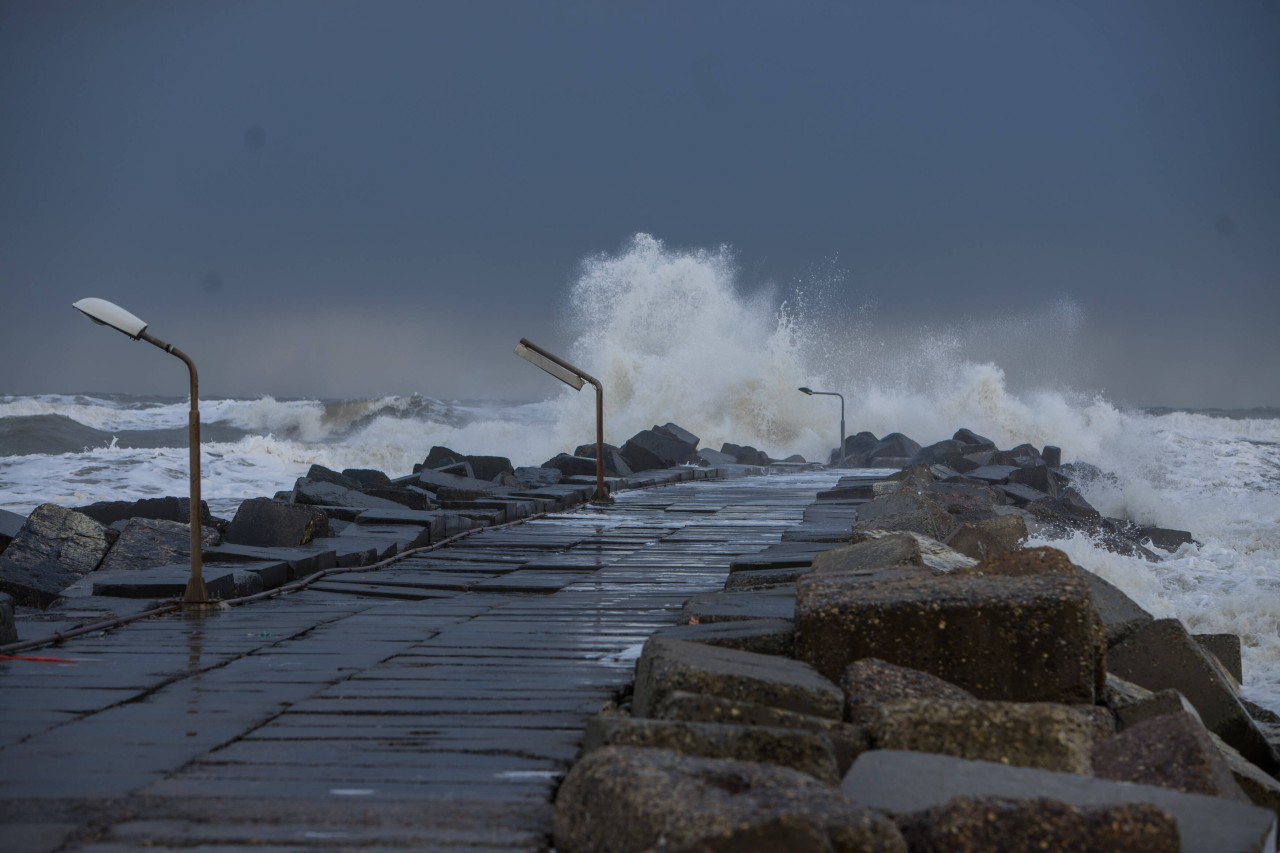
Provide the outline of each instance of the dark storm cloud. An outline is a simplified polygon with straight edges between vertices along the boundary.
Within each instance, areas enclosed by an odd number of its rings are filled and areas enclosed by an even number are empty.
[[[1069,298],[1083,313],[1078,349],[1096,366],[1084,382],[1130,402],[1235,405],[1280,403],[1274,318],[1280,310],[1280,18],[1274,2],[872,3],[817,4],[286,2],[10,2],[0,17],[0,282],[11,323],[0,342],[0,393],[95,389],[151,392],[166,368],[78,319],[67,303],[86,294],[117,300],[201,357],[203,387],[213,394],[521,393],[508,351],[522,333],[552,345],[573,336],[561,323],[566,289],[584,255],[616,249],[640,229],[680,246],[734,245],[746,288],[805,280],[823,259],[839,257],[849,308],[875,301],[886,326],[1031,316]]]

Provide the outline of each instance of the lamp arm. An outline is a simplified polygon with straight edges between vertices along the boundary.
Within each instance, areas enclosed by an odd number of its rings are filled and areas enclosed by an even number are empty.
[[[203,579],[202,564],[201,492],[200,463],[200,423],[198,407],[198,373],[194,361],[185,353],[173,345],[159,339],[143,330],[138,337],[185,362],[189,372],[190,395],[189,430],[189,496],[190,558],[191,572],[183,602],[202,604],[208,602],[208,593]]]

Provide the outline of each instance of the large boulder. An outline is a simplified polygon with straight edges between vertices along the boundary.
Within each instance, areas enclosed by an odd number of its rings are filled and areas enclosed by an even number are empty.
[[[589,720],[583,738],[582,753],[608,746],[628,746],[667,749],[685,755],[767,763],[798,770],[833,786],[839,785],[839,772],[831,741],[825,735],[793,728],[636,718],[615,714],[596,716]]]
[[[590,753],[573,767],[557,792],[554,825],[555,848],[562,853],[611,853],[615,851],[774,850],[862,850],[906,853],[907,848],[893,822],[879,814],[858,807],[821,782],[795,770],[756,763],[684,756],[665,750],[628,747],[606,747]]]
[[[749,445],[740,445],[722,442],[721,453],[732,456],[738,464],[757,466],[769,466],[770,460],[767,453]]]
[[[604,444],[604,473],[608,476],[627,476],[633,472],[617,447],[609,444]],[[595,472],[594,465],[597,455],[597,445],[593,443],[578,445],[574,452],[574,456],[591,459],[593,463],[592,476]]]
[[[242,502],[223,537],[224,541],[231,544],[267,547],[292,547],[306,544],[316,538],[328,536],[330,531],[328,516],[323,510],[306,505],[285,503],[267,498],[255,498]]]
[[[905,467],[912,457],[921,450],[921,445],[907,436],[895,432],[885,436],[865,454],[868,467]]]
[[[187,562],[191,555],[191,531],[189,525],[179,522],[142,518],[134,518],[129,520],[99,566],[99,570],[104,571],[143,569]],[[202,526],[201,534],[203,547],[216,546],[222,539],[216,528]]]
[[[912,853],[951,853],[961,851],[1048,850],[1121,851],[1128,853],[1178,853],[1182,848],[1177,822],[1168,812],[1146,803],[1080,806],[1045,798],[1027,799],[961,796],[899,820],[899,826]]]
[[[470,464],[474,475],[477,479],[495,481],[502,475],[514,475],[514,469],[509,458],[500,456],[478,455],[467,455],[464,460]]]
[[[1008,765],[1091,775],[1094,742],[1113,733],[1113,722],[1104,708],[1098,715],[1092,706],[1071,706],[1046,702],[1027,703],[990,701],[926,699],[907,699],[881,705],[869,727],[873,748],[946,754],[962,758],[993,761]]]
[[[1181,791],[1250,802],[1233,777],[1231,768],[1198,718],[1182,711],[1149,719],[1095,745],[1093,759],[1094,774],[1101,778],[1166,787]]]
[[[865,728],[879,721],[880,707],[897,702],[925,699],[953,701],[979,701],[969,691],[922,671],[894,665],[876,658],[864,658],[850,664],[839,682],[845,697],[846,720]]]
[[[357,483],[361,488],[376,487],[390,487],[392,483],[391,479],[385,472],[375,469],[363,469],[347,468],[340,473],[344,476]]]
[[[466,455],[443,446],[433,446],[421,465],[421,469],[437,469],[463,462],[466,458]]]
[[[925,535],[941,542],[945,541],[958,526],[952,516],[927,494],[918,494],[908,491],[900,491],[877,497],[858,508],[854,532],[869,530],[911,531]]]
[[[968,445],[956,440],[944,440],[922,448],[909,458],[908,466],[942,464],[957,470],[963,470],[965,466],[973,464],[963,458],[967,452],[972,452]]]
[[[1008,450],[996,451],[990,464],[1001,465],[1011,465],[1017,467],[1028,467],[1045,464],[1041,453],[1035,446],[1028,443],[1024,443]]]
[[[542,463],[540,467],[546,469],[554,469],[560,472],[562,477],[581,476],[594,476],[597,472],[597,462],[594,456],[587,457],[562,453]]]
[[[1257,766],[1275,776],[1280,770],[1280,759],[1240,701],[1231,679],[1219,662],[1205,651],[1175,618],[1146,622],[1108,650],[1108,669],[1118,676],[1153,691],[1176,689],[1193,704],[1207,728],[1219,736]]]
[[[701,464],[705,464],[709,466],[720,466],[738,464],[737,458],[731,454],[709,448],[700,448],[697,452],[697,456]]]
[[[530,488],[538,488],[557,485],[564,479],[564,474],[559,469],[552,467],[519,467],[514,469],[514,477],[524,486]]]
[[[1010,553],[1022,548],[1029,534],[1025,520],[1019,515],[1011,513],[995,515],[979,520],[962,522],[945,543],[954,550],[976,560],[982,560]]]
[[[104,525],[110,526],[116,522],[133,518],[147,518],[187,523],[190,518],[190,498],[169,496],[165,497],[141,499],[137,501],[119,501],[99,502],[76,509]],[[201,500],[201,516],[202,524],[207,525],[216,523],[205,502]]]
[[[1192,853],[1263,853],[1270,850],[1277,822],[1276,815],[1256,806],[1153,786],[1112,781],[1079,775],[955,758],[951,756],[892,750],[874,750],[862,753],[842,781],[841,791],[855,802],[902,818],[944,805],[958,797],[990,797],[1022,801],[1051,800],[1087,808],[1146,802],[1168,812],[1177,823],[1180,846],[1154,848]],[[1068,845],[1069,838],[1059,838],[1038,849],[1112,850],[1151,849],[1118,844],[1106,846]],[[943,848],[948,849],[1030,849],[1022,837],[1007,845]],[[993,814],[990,821],[1000,828],[999,814]]]
[[[296,481],[293,494],[296,503],[317,506],[352,507],[366,509],[394,509],[403,505],[398,502],[389,500],[346,487],[328,480],[316,481],[305,478],[301,478]]]
[[[845,437],[843,460],[845,465],[849,467],[867,467],[867,456],[879,443],[879,439],[871,432],[863,431],[854,435]],[[835,465],[840,464],[841,460],[839,448],[834,448],[830,456],[830,464]]]
[[[980,698],[1093,704],[1104,680],[1104,637],[1084,580],[1072,573],[1030,573],[1020,576],[983,572],[985,564],[936,577],[895,579],[866,583],[852,582],[838,574],[809,574],[796,580],[796,655],[832,680],[840,678],[849,664],[863,657],[876,657],[891,663],[925,671],[967,689]]]
[[[691,445],[696,448],[700,441],[699,437],[677,425],[671,422],[669,422],[661,426],[655,426],[653,430],[662,432],[683,443]]]
[[[843,695],[839,688],[801,661],[662,637],[652,637],[646,643],[637,665],[633,701],[633,714],[646,717],[668,694],[678,691],[707,694],[762,703],[787,710],[839,719],[843,717]]]
[[[815,556],[812,565],[815,573],[872,572],[892,568],[917,567],[923,571],[911,573],[923,577],[936,572],[948,572],[962,567],[975,565],[976,561],[957,552],[926,536],[909,531],[889,532],[871,530],[862,532],[863,539],[853,544],[823,551]]]
[[[413,484],[439,495],[442,489],[450,490],[455,494],[462,492],[478,495],[507,493],[508,489],[497,485],[491,481],[433,470],[424,469],[418,473]]]
[[[967,449],[966,452],[974,452],[982,450],[996,450],[996,443],[990,439],[978,434],[967,428],[960,428],[951,438],[965,445]]]
[[[25,516],[6,510],[0,509],[0,554],[4,550],[21,529],[26,520]]]
[[[54,504],[43,504],[34,510],[0,557],[0,592],[7,592],[21,605],[46,607],[54,601],[65,588],[96,569],[117,535],[114,531],[83,513]]]
[[[318,464],[312,464],[304,478],[314,483],[328,483],[339,486],[345,489],[359,491],[363,485],[360,481]]]
[[[845,773],[855,758],[869,747],[869,740],[865,731],[857,726],[834,719],[785,710],[754,702],[709,695],[676,691],[666,696],[653,711],[652,718],[673,720],[794,729],[821,734],[832,744],[840,773]]]
[[[661,427],[656,427],[638,433],[628,440],[620,450],[621,455],[633,471],[640,471],[673,467],[686,464],[696,459],[696,444],[687,443]]]

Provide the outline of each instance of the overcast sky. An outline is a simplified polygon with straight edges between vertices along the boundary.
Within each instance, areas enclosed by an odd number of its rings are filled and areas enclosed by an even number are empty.
[[[1037,312],[1068,299],[1081,309],[1090,383],[1121,403],[1280,406],[1280,5],[1274,0],[1080,0],[1076,2],[520,2],[0,0],[0,393],[110,391],[181,394],[181,367],[78,318],[68,303],[86,295],[116,300],[198,359],[204,394],[537,396],[509,351],[521,335],[558,348],[573,337],[562,322],[567,291],[587,255],[618,251],[639,231],[678,247],[733,246],[743,291],[794,284],[834,266],[848,307],[873,302],[885,327]]]

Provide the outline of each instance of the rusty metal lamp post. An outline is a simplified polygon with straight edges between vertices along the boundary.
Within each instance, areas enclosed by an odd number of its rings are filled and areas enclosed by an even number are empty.
[[[826,395],[839,397],[841,407],[840,434],[838,458],[840,463],[840,467],[844,467],[846,459],[845,448],[845,402],[843,396],[837,392],[831,392],[815,391],[807,387],[801,387],[797,390],[808,395]]]
[[[597,486],[596,492],[592,500],[596,503],[612,503],[604,484],[603,394],[601,382],[584,372],[522,337],[515,349],[515,354],[528,361],[576,390],[580,390],[584,383],[589,383],[594,387],[596,394],[597,430],[596,476]]]
[[[183,605],[197,608],[210,605],[209,597],[202,573],[202,544],[200,478],[200,428],[198,408],[198,383],[196,366],[190,357],[175,347],[147,333],[147,324],[128,311],[106,300],[95,298],[83,298],[72,305],[99,325],[109,326],[136,340],[143,340],[182,360],[188,366],[190,381],[189,445],[190,473],[190,494],[189,523],[191,534],[190,574],[183,599]]]

